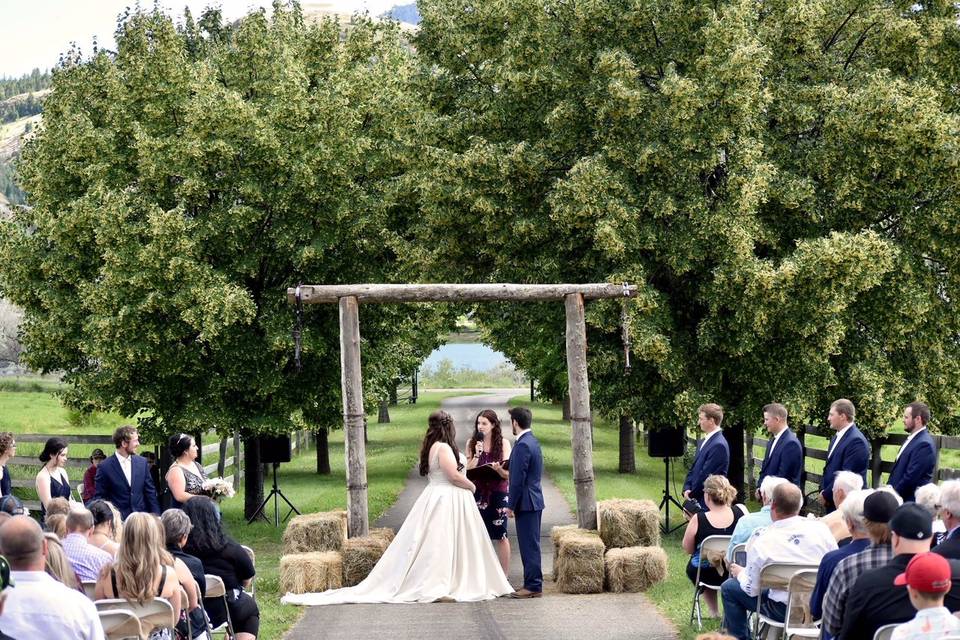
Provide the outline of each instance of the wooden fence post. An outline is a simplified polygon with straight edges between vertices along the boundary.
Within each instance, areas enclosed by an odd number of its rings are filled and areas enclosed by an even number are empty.
[[[572,426],[571,439],[573,454],[573,475],[577,500],[577,514],[579,527],[585,529],[597,529],[597,519],[592,452],[590,395],[587,369],[585,315],[583,295],[579,293],[565,295],[566,327],[566,352],[569,382],[569,394]]]
[[[221,438],[219,445],[219,454],[217,466],[217,473],[218,477],[223,478],[225,471],[225,463],[227,455],[228,438]]]
[[[355,296],[347,296],[339,299],[342,393],[347,471],[347,481],[348,533],[351,538],[366,536],[368,532],[367,478],[365,452],[365,415],[363,405],[358,301]]]
[[[238,431],[233,433],[234,445],[234,465],[233,488],[235,492],[239,492],[242,473],[241,440]]]
[[[882,439],[870,439],[871,451],[871,485],[873,489],[880,488],[882,472],[882,456],[881,456],[883,441]]]
[[[745,435],[745,445],[746,457],[745,461],[746,471],[746,481],[748,489],[748,498],[755,497],[757,488],[756,483],[754,456],[754,432],[749,430]]]
[[[801,447],[802,456],[801,475],[800,479],[801,487],[800,485],[801,493],[805,496],[807,492],[806,490],[807,476],[805,460],[807,455],[807,448],[805,443],[806,427],[805,425],[801,425],[797,430],[796,434]]]

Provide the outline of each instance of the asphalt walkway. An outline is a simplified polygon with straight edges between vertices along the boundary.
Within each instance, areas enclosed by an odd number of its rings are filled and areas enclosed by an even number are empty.
[[[426,638],[466,640],[536,640],[623,639],[676,640],[678,633],[643,594],[616,594],[570,595],[558,593],[552,580],[553,550],[549,534],[553,526],[574,523],[574,517],[559,490],[547,476],[542,482],[546,508],[543,514],[541,547],[544,578],[544,598],[529,600],[498,599],[479,603],[456,603],[308,606],[303,617],[284,637],[290,640],[385,638],[401,640],[422,640]],[[449,398],[442,405],[454,418],[458,429],[457,438],[463,451],[472,430],[474,417],[483,408],[497,410],[503,424],[510,425],[506,409],[510,398],[522,394],[523,390],[499,390],[487,394]],[[414,468],[396,502],[374,525],[398,529],[427,482]],[[522,566],[512,521],[509,528],[513,553],[508,578],[515,587],[522,587]],[[508,427],[503,433],[513,439]]]

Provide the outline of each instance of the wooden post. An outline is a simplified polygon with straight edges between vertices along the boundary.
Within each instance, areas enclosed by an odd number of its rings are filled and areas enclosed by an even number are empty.
[[[796,431],[797,438],[801,446],[802,459],[801,470],[801,477],[800,486],[802,494],[806,496],[807,492],[806,488],[807,480],[806,463],[807,449],[805,439],[807,428],[805,425],[801,425]]]
[[[871,485],[874,489],[879,488],[881,484],[882,468],[882,458],[881,454],[883,442],[883,439],[873,439],[870,441],[871,447]]]
[[[363,406],[358,302],[355,296],[347,296],[339,299],[339,309],[341,353],[341,372],[347,480],[348,535],[352,538],[366,536],[368,532],[367,478],[364,437],[365,417]]]
[[[748,498],[751,499],[755,497],[757,492],[754,458],[754,435],[753,431],[749,431],[745,436],[745,445],[746,457],[745,462],[747,479],[746,479]]]
[[[577,510],[578,526],[585,529],[597,529],[597,518],[592,453],[590,396],[587,369],[585,316],[583,295],[578,292],[565,296],[566,326],[566,349],[569,383],[569,392],[572,428],[571,436],[573,455],[573,475],[577,500]]]
[[[221,438],[219,445],[219,456],[217,466],[217,475],[222,478],[225,472],[225,463],[227,455],[227,448],[228,442],[227,438]]]
[[[241,441],[239,432],[234,432],[233,436],[234,444],[234,463],[233,486],[234,491],[238,492],[240,488],[240,483],[242,476],[241,449]]]

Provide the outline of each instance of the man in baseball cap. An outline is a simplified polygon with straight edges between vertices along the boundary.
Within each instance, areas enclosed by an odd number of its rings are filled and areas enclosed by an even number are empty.
[[[863,573],[853,585],[848,601],[841,633],[838,637],[842,640],[871,640],[878,628],[887,624],[908,622],[914,618],[915,610],[906,588],[893,585],[896,579],[906,571],[908,565],[915,556],[929,552],[932,538],[932,515],[917,503],[906,503],[898,508],[890,520],[890,526],[894,557],[887,565]],[[960,589],[952,589],[952,579],[945,595],[948,609],[954,610],[960,607]]]
[[[895,577],[894,586],[906,586],[910,600],[917,612],[916,616],[910,621],[899,626],[893,632],[892,640],[932,640],[957,631],[960,627],[960,619],[954,617],[944,605],[944,598],[952,586],[952,573],[949,561],[940,555],[931,552],[917,554],[909,562],[904,572]]]

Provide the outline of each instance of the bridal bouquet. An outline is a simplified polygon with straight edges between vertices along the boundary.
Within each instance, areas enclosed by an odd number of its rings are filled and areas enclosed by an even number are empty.
[[[233,486],[221,477],[209,479],[204,481],[202,485],[203,493],[218,502],[225,498],[232,498],[235,494]]]

